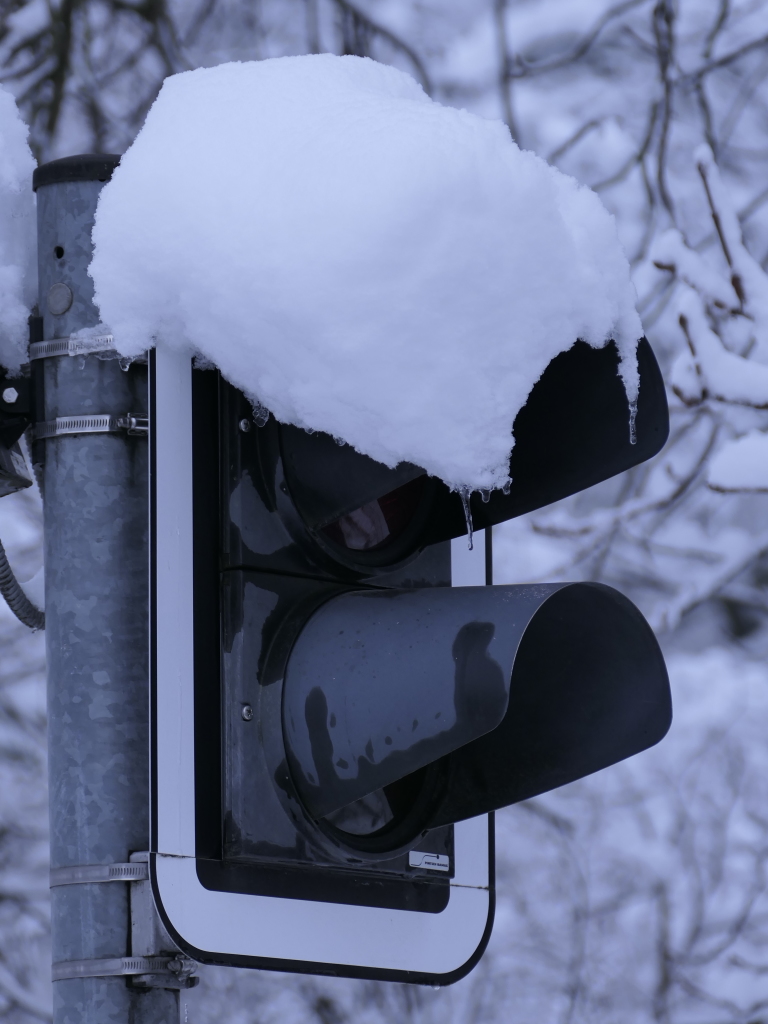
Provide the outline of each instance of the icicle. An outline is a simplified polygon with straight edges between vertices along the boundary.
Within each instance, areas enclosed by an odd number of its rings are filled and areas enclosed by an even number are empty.
[[[481,488],[480,493],[482,501],[487,504],[490,500],[491,494],[491,490],[486,488]]]
[[[118,362],[119,367],[121,371],[126,372],[130,369],[133,361],[131,358],[123,357],[119,357]]]
[[[508,479],[502,486],[502,491],[505,496],[509,495],[511,491],[512,479]]]
[[[638,408],[638,404],[637,399],[629,402],[629,436],[630,444],[635,445],[637,441],[636,420]]]
[[[457,489],[461,499],[467,528],[468,544],[469,551],[473,550],[473,526],[472,515],[470,505],[470,489],[464,486]]]

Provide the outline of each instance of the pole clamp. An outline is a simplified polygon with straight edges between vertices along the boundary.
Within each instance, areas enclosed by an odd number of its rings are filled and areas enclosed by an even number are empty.
[[[53,964],[52,976],[53,982],[84,978],[109,977],[128,977],[132,986],[144,989],[159,988],[178,990],[194,988],[200,980],[194,973],[198,964],[178,949],[163,927],[156,910],[149,880],[149,855],[146,851],[132,854],[131,862],[96,865],[74,865],[51,870],[50,887],[65,885],[114,882],[136,883],[129,886],[130,913],[130,948],[137,952],[131,956],[62,961]]]
[[[197,964],[189,958],[180,953],[172,956],[132,957],[120,957],[54,962],[52,970],[52,978],[53,982],[84,978],[109,977],[133,977],[134,983],[147,976],[146,987],[157,987],[151,982],[161,980],[168,983],[166,987],[177,987],[182,988],[193,987],[190,983]],[[165,977],[157,979],[158,974]]]
[[[104,334],[95,336],[85,337],[71,336],[66,338],[46,340],[30,343],[29,348],[29,360],[34,361],[39,359],[66,355],[71,357],[106,351],[116,351],[113,334]]]
[[[63,435],[105,433],[120,433],[124,431],[131,436],[147,436],[149,429],[148,418],[135,416],[129,413],[123,416],[104,414],[63,417],[57,417],[53,420],[40,422],[32,427],[32,437],[35,441]]]
[[[50,874],[50,888],[64,885],[98,883],[118,881],[129,882],[143,881],[149,879],[148,865],[145,861],[134,863],[115,863],[103,865],[77,865],[51,869]]]

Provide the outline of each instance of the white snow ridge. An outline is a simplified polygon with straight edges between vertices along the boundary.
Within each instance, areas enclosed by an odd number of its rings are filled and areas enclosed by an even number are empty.
[[[514,144],[504,124],[435,103],[404,73],[365,58],[316,55],[227,64],[167,78],[142,130],[101,195],[94,232],[95,254],[91,269],[103,321],[110,325],[122,354],[135,356],[155,343],[189,347],[215,363],[227,378],[285,422],[333,434],[388,466],[409,460],[455,487],[494,488],[507,482],[512,422],[550,359],[580,338],[597,347],[615,339],[629,399],[637,395],[635,347],[642,330],[615,224],[594,193]]]

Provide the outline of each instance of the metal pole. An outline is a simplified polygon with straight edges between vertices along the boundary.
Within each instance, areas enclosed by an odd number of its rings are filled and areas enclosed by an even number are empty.
[[[96,354],[50,355],[32,364],[44,382],[43,429],[38,423],[34,457],[43,467],[50,784],[51,866],[56,869],[127,863],[131,854],[149,849],[148,710],[148,571],[147,440],[116,424],[122,416],[147,416],[146,367],[134,364],[126,370],[110,350]],[[62,339],[99,323],[87,267],[91,258],[91,231],[99,193],[117,158],[87,156],[48,163],[37,170],[40,311],[45,339]],[[52,940],[54,965],[130,957],[129,881],[91,881],[52,887]],[[64,1024],[177,1024],[178,992],[163,988],[139,989],[130,978],[106,975],[54,981],[54,1023]],[[96,427],[95,416],[105,416],[103,433],[61,433],[72,426],[55,417],[79,418],[81,426]]]

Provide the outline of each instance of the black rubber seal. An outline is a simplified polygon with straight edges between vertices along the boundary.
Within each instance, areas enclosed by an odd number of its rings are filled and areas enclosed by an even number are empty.
[[[38,167],[33,174],[33,190],[36,191],[39,187],[57,183],[83,181],[108,181],[121,159],[120,155],[112,154],[80,154],[62,158],[48,162]]]

